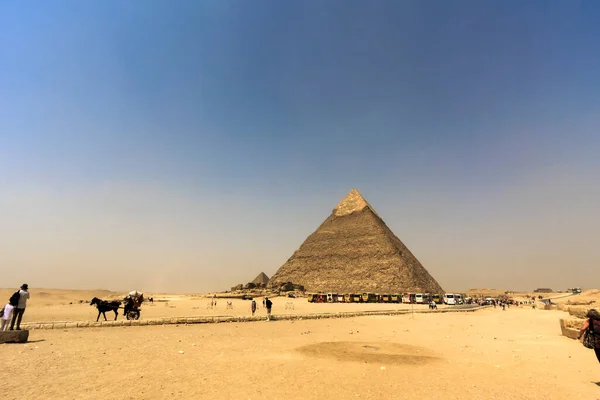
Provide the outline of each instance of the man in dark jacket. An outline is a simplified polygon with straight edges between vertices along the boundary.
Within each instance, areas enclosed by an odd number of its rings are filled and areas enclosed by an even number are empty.
[[[272,304],[271,300],[269,298],[265,298],[265,303],[267,311],[267,321],[269,321],[271,316]]]
[[[19,291],[18,302],[14,311],[11,322],[10,330],[14,330],[15,321],[17,326],[17,330],[21,330],[20,326],[23,315],[25,311],[27,301],[30,296],[28,290],[28,285],[23,283]]]

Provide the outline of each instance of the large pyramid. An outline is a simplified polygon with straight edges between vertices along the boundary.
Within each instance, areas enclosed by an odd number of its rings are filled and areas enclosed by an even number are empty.
[[[287,282],[304,285],[308,292],[361,293],[365,292],[384,293],[420,292],[425,293],[443,293],[443,289],[408,249],[393,233],[370,205],[356,189],[352,189],[349,193],[335,208],[332,213],[269,280],[269,287],[276,287]]]

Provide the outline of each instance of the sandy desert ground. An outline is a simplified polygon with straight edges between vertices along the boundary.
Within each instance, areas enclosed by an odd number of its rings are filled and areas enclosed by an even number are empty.
[[[566,313],[512,307],[506,310],[488,309],[470,313],[428,314],[289,321],[44,330],[31,330],[29,344],[0,344],[0,368],[3,372],[2,399],[230,399],[314,399],[326,397],[380,399],[600,399],[600,367],[593,353],[575,341],[560,336],[558,319]],[[68,305],[71,300],[90,292],[67,292],[42,296],[33,289],[31,305],[25,315],[27,320],[37,319],[95,317],[87,304]],[[192,296],[172,296],[171,308],[164,302],[143,309],[142,315],[196,311],[207,314],[206,299]],[[347,308],[382,305],[308,304],[305,299],[296,299],[296,312],[322,312],[324,307]],[[246,312],[248,303],[238,299],[234,312]],[[284,303],[288,299],[276,298],[275,310]],[[224,300],[223,308],[215,310],[226,315]]]
[[[31,288],[30,292],[31,296],[24,318],[24,322],[71,321],[95,321],[98,315],[96,308],[80,301],[90,301],[94,297],[110,300],[115,299],[122,299],[127,293],[104,290],[79,290],[39,289]],[[218,298],[216,307],[207,307],[211,301],[210,295],[200,294],[174,294],[146,293],[146,297],[152,295],[155,300],[154,304],[145,303],[142,307],[142,318],[213,316],[226,315],[250,315],[250,301],[245,300]],[[282,297],[275,297],[273,312],[283,314],[323,313],[346,311],[410,309],[418,310],[427,309],[427,305],[383,304],[314,304],[308,303],[306,298],[293,299]],[[596,296],[600,302],[600,294],[590,294],[586,292],[579,296],[562,299],[557,299],[557,301],[579,298],[588,300]],[[0,299],[7,301],[15,289],[0,289]],[[479,295],[491,295],[496,296],[505,292],[494,290],[478,290]],[[262,297],[257,297],[258,309],[258,315],[265,314],[262,304]],[[512,296],[516,299],[522,299],[534,293],[519,293]],[[114,313],[107,313],[107,319],[114,319]],[[565,294],[555,293],[549,297],[563,296]],[[231,301],[233,308],[227,308],[227,301]],[[122,310],[120,310],[118,319],[122,319]],[[447,307],[440,304],[440,308]]]
[[[125,294],[100,290],[92,291],[75,291],[51,289],[30,290],[31,297],[24,318],[24,322],[71,321],[95,321],[98,315],[96,308],[85,303],[80,303],[80,300],[90,300],[94,297],[105,299],[122,299]],[[251,315],[250,308],[251,302],[247,300],[218,298],[216,307],[208,307],[212,299],[204,295],[153,294],[154,300],[153,305],[147,302],[143,304],[141,314],[143,318],[211,316],[230,315]],[[398,304],[311,304],[304,298],[273,297],[273,313],[288,314],[323,313],[344,311],[412,309],[410,305]],[[8,299],[15,289],[0,289],[0,298]],[[258,309],[258,315],[266,315],[265,311],[262,306],[262,297],[256,298]],[[413,305],[414,310],[427,309],[427,305]],[[114,313],[106,313],[108,319],[114,319]],[[122,311],[120,309],[118,319],[122,319]],[[229,300],[233,308],[226,307]],[[440,308],[446,307],[441,304]]]

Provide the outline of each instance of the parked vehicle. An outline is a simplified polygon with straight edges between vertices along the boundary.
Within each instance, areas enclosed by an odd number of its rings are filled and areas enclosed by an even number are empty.
[[[359,294],[351,294],[352,302],[356,302],[357,303],[362,302],[362,296]]]
[[[373,293],[363,293],[362,296],[362,302],[369,303],[373,303],[377,302],[377,296]]]
[[[442,304],[443,302],[443,298],[442,296],[438,294],[434,294],[432,297],[432,300],[437,304]]]
[[[444,304],[449,305],[456,305],[456,302],[455,295],[451,293],[446,293],[444,296]]]

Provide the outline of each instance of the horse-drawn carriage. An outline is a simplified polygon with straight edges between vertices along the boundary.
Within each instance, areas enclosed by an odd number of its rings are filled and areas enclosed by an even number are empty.
[[[102,314],[105,320],[107,320],[105,313],[108,311],[114,311],[116,321],[118,314],[118,309],[121,308],[121,303],[123,303],[124,312],[123,313],[127,320],[138,320],[140,317],[140,307],[144,300],[143,293],[136,291],[132,291],[121,301],[116,300],[112,301],[105,301],[95,297],[91,300],[90,305],[97,307],[98,311],[97,322]]]

